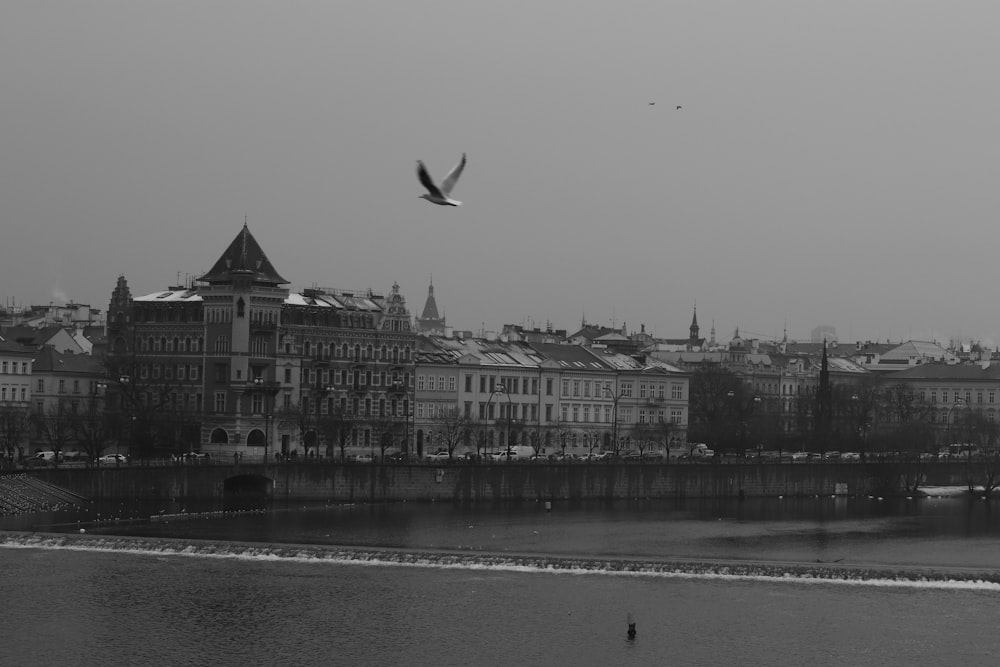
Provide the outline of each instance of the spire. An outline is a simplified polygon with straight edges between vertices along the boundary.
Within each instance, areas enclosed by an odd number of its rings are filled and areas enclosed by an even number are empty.
[[[421,319],[428,320],[435,320],[440,319],[439,313],[436,305],[436,301],[434,295],[434,288],[432,280],[428,288],[428,295],[421,315]]]
[[[245,219],[243,228],[217,261],[210,271],[199,279],[208,282],[231,282],[234,274],[252,275],[255,282],[277,285],[289,283],[278,274],[249,230]]]
[[[689,330],[689,338],[693,341],[698,339],[700,330],[697,320],[696,306],[695,304],[694,309],[693,318]]]

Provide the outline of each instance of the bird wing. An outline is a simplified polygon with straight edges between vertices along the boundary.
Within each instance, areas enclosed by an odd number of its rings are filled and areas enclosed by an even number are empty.
[[[443,181],[441,187],[441,191],[446,195],[450,195],[451,190],[453,189],[462,173],[466,163],[466,156],[464,152],[458,163],[447,175]]]
[[[444,197],[440,189],[435,185],[422,161],[418,160],[417,163],[417,171],[418,177],[421,183],[429,192],[432,196],[443,199]]]

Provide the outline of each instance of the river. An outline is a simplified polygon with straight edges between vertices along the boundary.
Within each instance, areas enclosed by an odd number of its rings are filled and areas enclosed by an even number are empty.
[[[839,498],[765,499],[730,502],[561,503],[478,506],[403,503],[371,506],[287,507],[265,512],[222,515],[211,508],[160,508],[140,522],[128,520],[152,508],[100,508],[7,520],[0,536],[0,590],[5,601],[0,663],[16,665],[251,664],[436,665],[671,664],[696,665],[928,665],[997,662],[1000,644],[994,629],[1000,606],[1000,526],[990,502],[954,497],[915,499]],[[628,615],[637,623],[634,640],[625,635]]]

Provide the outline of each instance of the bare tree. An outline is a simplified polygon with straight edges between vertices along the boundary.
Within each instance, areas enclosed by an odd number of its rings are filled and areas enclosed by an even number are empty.
[[[12,462],[23,453],[22,443],[29,433],[30,423],[27,408],[19,406],[5,406],[0,407],[0,450],[4,454],[3,458]]]
[[[450,459],[454,457],[454,452],[458,445],[467,442],[469,436],[471,424],[470,419],[463,414],[459,408],[451,407],[440,410],[432,420],[437,426],[441,440],[446,448]]]
[[[64,403],[59,401],[40,411],[32,413],[31,417],[37,438],[47,444],[51,450],[57,453],[56,461],[67,444],[71,443],[72,435],[72,422],[73,416]]]
[[[384,459],[388,450],[394,446],[397,436],[403,427],[403,423],[399,418],[387,413],[370,418],[368,422],[376,432],[380,454],[380,459]]]
[[[346,460],[346,448],[352,431],[356,423],[353,415],[337,405],[329,414],[320,417],[318,426],[327,447],[328,454],[332,455],[332,447],[336,444],[340,450],[340,457],[342,461]]]
[[[319,417],[310,413],[307,407],[298,404],[280,408],[275,415],[275,419],[280,429],[296,431],[304,450],[304,455],[308,458],[310,444],[307,434],[313,429],[314,423],[318,429]]]

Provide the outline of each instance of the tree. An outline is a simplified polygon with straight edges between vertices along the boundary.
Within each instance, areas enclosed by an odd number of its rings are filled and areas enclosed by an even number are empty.
[[[6,460],[13,461],[23,452],[22,443],[29,432],[30,424],[27,409],[19,406],[3,405],[0,409],[0,451]]]
[[[44,443],[57,454],[57,460],[60,453],[71,440],[72,436],[72,415],[63,402],[59,401],[40,411],[32,413],[31,417],[37,438]]]
[[[659,424],[653,423],[640,423],[633,425],[631,430],[633,439],[639,454],[641,456],[648,450],[651,444],[658,441],[660,434]]]
[[[369,420],[369,423],[378,434],[378,442],[381,460],[385,458],[386,451],[393,447],[398,433],[402,430],[403,423],[396,417],[388,413],[384,413]]]
[[[355,420],[353,414],[337,405],[329,414],[320,417],[318,427],[327,446],[328,454],[332,455],[333,442],[337,444],[340,450],[340,457],[342,461],[346,460],[346,447],[352,431],[355,426]]]
[[[294,431],[299,435],[299,440],[302,444],[305,456],[308,457],[310,444],[307,435],[313,427],[314,421],[314,415],[310,414],[307,407],[297,404],[280,408],[275,415],[275,419],[280,429]],[[319,419],[316,417],[317,427]]]
[[[459,444],[468,441],[471,425],[470,419],[464,416],[460,409],[455,407],[440,409],[432,420],[437,426],[440,436],[440,440],[447,450],[450,460],[454,455],[454,451]]]
[[[115,435],[114,424],[108,413],[91,410],[85,413],[81,412],[70,413],[68,426],[70,435],[76,442],[78,447],[82,449],[86,456],[86,461],[92,461],[100,456],[108,440],[112,439]]]
[[[749,406],[748,401],[754,398],[739,377],[734,373],[717,365],[705,362],[693,373],[690,383],[690,431],[692,440],[709,442],[716,446],[733,438],[740,430],[740,420],[736,417]]]

